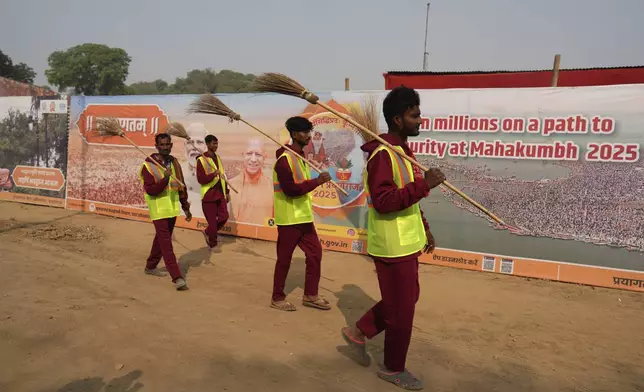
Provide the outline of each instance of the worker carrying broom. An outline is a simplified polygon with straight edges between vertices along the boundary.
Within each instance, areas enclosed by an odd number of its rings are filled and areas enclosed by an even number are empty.
[[[439,169],[431,169],[424,173],[424,178],[414,176],[414,170],[410,163],[374,139],[361,147],[368,155],[364,188],[368,198],[368,238],[367,253],[374,260],[382,299],[353,326],[342,329],[342,336],[353,350],[354,357],[362,366],[369,366],[370,358],[366,350],[365,338],[371,339],[385,330],[384,366],[378,373],[379,377],[405,389],[418,390],[423,389],[423,383],[406,370],[405,363],[411,336],[416,302],[419,298],[418,259],[422,251],[428,253],[434,250],[435,244],[434,238],[417,202],[429,195],[430,189],[437,187],[446,179]],[[400,86],[392,90],[383,101],[383,113],[389,129],[388,133],[380,136],[397,150],[413,158],[413,153],[407,143],[408,137],[419,136],[421,123],[420,100],[416,90]]]
[[[298,155],[282,147],[276,151],[276,161],[273,172],[274,194],[274,221],[278,228],[277,251],[277,259],[274,272],[274,282],[271,307],[285,311],[295,311],[296,307],[286,300],[284,289],[294,250],[298,245],[304,253],[306,266],[303,305],[322,310],[329,310],[331,307],[328,301],[318,296],[318,289],[321,273],[322,248],[313,222],[312,191],[319,186],[331,180],[329,173],[323,172],[315,179],[311,179],[310,167],[303,159],[303,148],[310,142],[313,125],[308,119],[297,116],[288,119],[285,124],[293,143],[287,146]]]
[[[206,135],[205,142],[208,150],[197,158],[197,179],[200,185],[200,192],[202,200],[202,207],[208,226],[203,232],[206,243],[211,251],[217,246],[218,242],[217,232],[225,225],[229,218],[227,204],[230,200],[230,194],[226,180],[224,167],[220,158],[216,153],[218,148],[218,139],[213,135]]]
[[[177,218],[180,214],[180,207],[185,212],[187,222],[192,219],[186,189],[182,186],[184,179],[180,164],[170,153],[172,149],[171,135],[163,133],[155,135],[155,143],[158,153],[151,156],[142,164],[139,175],[145,191],[144,197],[148,206],[150,218],[154,225],[156,233],[145,269],[145,273],[154,276],[166,276],[165,272],[158,270],[157,266],[163,256],[166,268],[177,290],[188,290],[187,283],[182,275],[173,249],[172,234]],[[160,168],[155,161],[164,166],[165,170]]]

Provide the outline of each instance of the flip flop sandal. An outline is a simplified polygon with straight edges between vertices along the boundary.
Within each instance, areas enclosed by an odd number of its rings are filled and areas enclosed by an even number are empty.
[[[288,312],[297,310],[295,306],[289,302],[285,301],[281,304],[277,304],[272,302],[270,306],[272,308],[283,311],[288,311]]]
[[[366,343],[357,341],[349,334],[350,330],[349,328],[343,328],[341,331],[342,336],[349,347],[353,349],[354,354],[352,357],[358,364],[365,367],[369,367],[371,363],[371,359],[369,355],[366,350]]]
[[[322,298],[318,298],[316,301],[312,301],[304,300],[302,302],[303,306],[305,306],[321,310],[328,310],[332,309],[328,301]]]
[[[422,390],[424,387],[424,383],[420,380],[413,376],[410,372],[406,370],[402,372],[389,372],[381,370],[377,372],[378,377],[395,385],[403,389],[410,390]]]

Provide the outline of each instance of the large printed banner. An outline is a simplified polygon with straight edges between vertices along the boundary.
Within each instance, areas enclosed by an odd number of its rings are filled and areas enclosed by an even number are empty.
[[[64,208],[65,184],[65,174],[67,162],[67,138],[68,130],[67,102],[63,100],[53,100],[49,97],[0,97],[0,200],[5,200]]]
[[[423,122],[420,135],[408,143],[424,166],[440,166],[451,182],[509,224],[509,229],[500,227],[453,192],[437,188],[421,204],[438,244],[435,253],[422,256],[421,262],[477,270],[640,291],[644,291],[644,162],[640,157],[640,144],[644,139],[644,85],[545,89],[437,90],[420,91]],[[196,229],[205,228],[194,161],[206,148],[203,140],[208,133],[219,137],[219,152],[231,183],[240,193],[232,193],[229,222],[221,231],[226,234],[275,241],[272,205],[272,172],[277,146],[248,126],[212,115],[185,114],[188,106],[198,96],[171,96],[73,97],[71,102],[67,191],[67,208],[138,220],[149,220],[138,173],[145,156],[122,138],[102,138],[95,131],[97,119],[117,116],[129,138],[148,154],[154,152],[154,139],[172,120],[183,123],[192,138],[189,142],[173,137],[173,155],[181,162],[188,187],[191,210],[196,219],[189,223],[180,218],[178,226]],[[327,183],[313,192],[316,226],[324,248],[351,253],[366,253],[366,199],[362,188],[366,156],[360,148],[364,141],[346,121],[298,98],[269,94],[225,94],[218,97],[248,121],[283,142],[290,141],[283,122],[296,114],[310,119],[315,127],[311,142],[304,154],[326,170],[347,192],[346,197]],[[345,114],[375,96],[380,106],[386,92],[336,92],[319,95],[321,100]],[[379,132],[388,131],[381,114]]]

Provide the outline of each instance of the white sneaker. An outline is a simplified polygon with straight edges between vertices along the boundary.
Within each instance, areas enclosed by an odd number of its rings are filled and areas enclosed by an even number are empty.
[[[174,283],[175,288],[179,291],[188,290],[188,287],[186,281],[182,278],[178,278]]]

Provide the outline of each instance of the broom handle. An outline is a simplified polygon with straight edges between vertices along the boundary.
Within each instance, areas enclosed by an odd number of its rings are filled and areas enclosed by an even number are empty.
[[[225,174],[224,172],[223,174],[224,180],[225,180],[227,185],[236,193],[238,194],[239,193],[230,183],[226,175]]]
[[[121,135],[138,150],[143,154],[150,159],[158,166],[162,169],[165,170],[166,168],[153,158],[141,149],[130,139],[124,134]],[[186,186],[178,179],[172,175],[170,177],[178,182],[182,187],[186,188]]]
[[[424,172],[429,170],[414,159],[405,154],[401,153],[393,147],[393,146],[378,135],[365,127],[350,117],[339,112],[325,103],[318,101],[317,104],[323,108],[341,118],[374,137],[377,140],[406,160],[423,171]],[[484,207],[448,182],[447,180],[441,183],[454,192],[486,214],[498,223],[505,225],[503,221]]]
[[[248,122],[241,117],[240,120],[249,126],[262,134],[280,146],[294,154],[299,158],[303,160],[313,168],[317,173],[321,174],[322,172],[314,163],[303,157],[293,150],[287,146],[281,143],[272,137]],[[332,185],[333,185],[346,196],[349,194],[341,187],[336,183],[334,181],[330,181]]]
[[[229,187],[236,193],[238,194],[239,192],[230,184],[228,179],[224,172],[223,174],[222,172],[224,179]],[[214,170],[217,170],[214,166],[209,163],[210,167]]]

